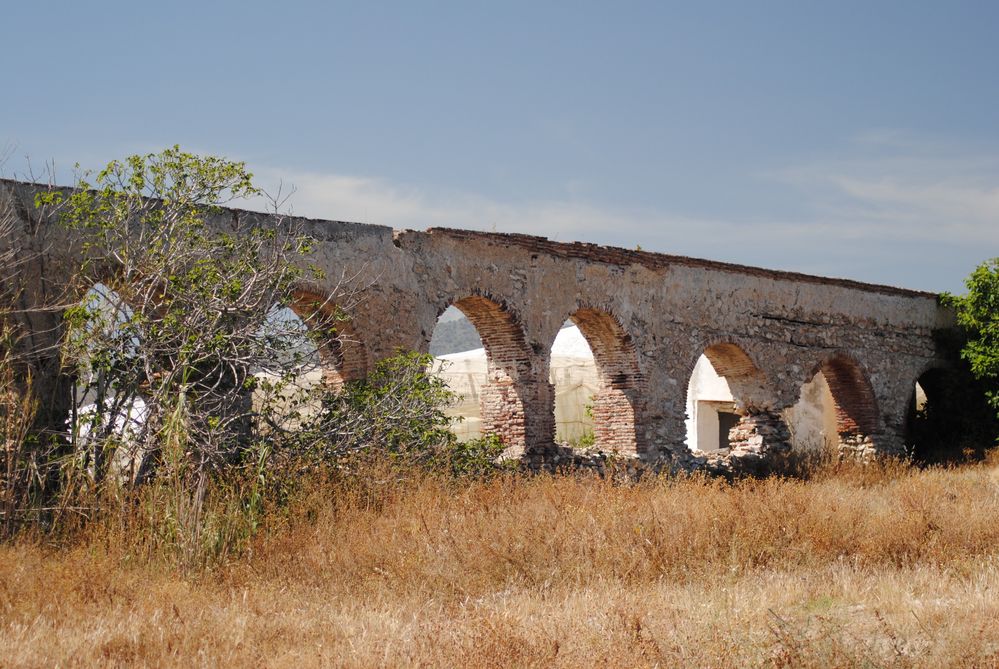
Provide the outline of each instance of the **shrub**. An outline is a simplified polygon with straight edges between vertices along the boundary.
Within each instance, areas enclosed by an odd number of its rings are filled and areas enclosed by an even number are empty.
[[[283,448],[306,465],[322,462],[334,462],[355,454],[386,456],[400,465],[415,466],[456,475],[471,474],[480,475],[498,468],[496,462],[504,448],[498,437],[488,436],[468,442],[459,442],[451,429],[451,418],[444,412],[457,398],[441,377],[428,372],[433,357],[426,354],[400,351],[396,355],[378,362],[372,373],[363,380],[347,383],[342,389],[330,388],[315,390],[305,390],[295,403],[298,408],[290,428],[282,431],[278,448]],[[310,413],[308,404],[319,404],[318,408]]]

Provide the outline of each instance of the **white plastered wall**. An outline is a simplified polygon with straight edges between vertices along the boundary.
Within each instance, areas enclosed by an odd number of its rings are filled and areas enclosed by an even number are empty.
[[[686,407],[686,442],[691,451],[709,451],[716,450],[719,442],[719,429],[718,408],[730,406],[734,400],[728,383],[724,377],[718,375],[706,356],[701,355],[696,363],[688,385]]]

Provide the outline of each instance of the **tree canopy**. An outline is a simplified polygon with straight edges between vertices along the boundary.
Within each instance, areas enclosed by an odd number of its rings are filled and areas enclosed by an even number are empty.
[[[965,281],[968,292],[962,296],[947,296],[948,302],[955,307],[958,323],[966,334],[966,340],[961,351],[962,358],[968,362],[972,374],[984,384],[987,398],[991,406],[999,413],[999,258],[994,258],[980,264]]]

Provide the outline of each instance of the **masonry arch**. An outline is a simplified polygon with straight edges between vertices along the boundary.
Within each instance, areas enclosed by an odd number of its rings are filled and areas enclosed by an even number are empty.
[[[872,387],[860,364],[852,358],[844,354],[837,354],[826,360],[821,364],[819,369],[825,378],[834,402],[837,430],[841,438],[871,435],[877,431],[878,421],[878,404]]]
[[[994,409],[988,405],[983,389],[966,368],[930,363],[909,386],[912,390],[909,398],[903,431],[906,451],[917,462],[923,464],[954,463],[984,458],[986,450],[994,445],[994,437],[998,426]]]
[[[567,323],[576,327],[589,348],[596,374],[596,388],[590,403],[593,427],[593,443],[598,449],[628,454],[634,454],[643,451],[645,446],[642,424],[642,400],[645,388],[645,379],[639,367],[637,352],[631,337],[616,317],[606,311],[591,307],[581,307],[569,316]]]
[[[473,294],[453,301],[439,312],[430,349],[437,354],[435,366],[452,388],[463,397],[463,405],[451,414],[464,419],[455,426],[460,438],[471,438],[480,434],[493,434],[499,437],[511,453],[523,452],[536,429],[532,424],[531,406],[535,404],[537,391],[532,372],[531,352],[519,321],[506,305],[483,295]],[[461,341],[476,341],[482,348],[449,352],[438,347],[443,325],[460,321],[444,314],[456,310],[475,330],[471,340],[466,332]]]
[[[731,341],[720,341],[706,346],[692,367],[687,384],[686,413],[687,445],[690,450],[701,453],[728,452],[733,446],[733,430],[740,426],[751,413],[759,413],[757,396],[763,374],[742,347]]]
[[[795,444],[808,448],[816,447],[834,448],[842,452],[852,451],[861,455],[868,455],[876,446],[875,441],[879,426],[879,407],[873,388],[862,367],[854,358],[844,353],[835,353],[814,367],[809,379],[802,387],[798,402],[791,410],[800,416],[810,413],[814,416],[807,429],[796,430]]]
[[[328,297],[324,297],[318,292],[306,289],[298,289],[293,292],[287,307],[311,330],[318,331],[317,347],[323,383],[335,387],[340,387],[347,382],[362,379],[368,372],[370,363],[367,350],[349,315]]]

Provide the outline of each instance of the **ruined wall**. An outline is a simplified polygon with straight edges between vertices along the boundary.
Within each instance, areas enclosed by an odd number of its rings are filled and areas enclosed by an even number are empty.
[[[489,359],[489,383],[481,389],[483,429],[500,434],[512,450],[540,459],[554,441],[553,389],[549,379],[550,348],[567,318],[578,325],[592,348],[602,386],[594,404],[598,448],[690,466],[698,464],[684,444],[686,389],[697,359],[706,352],[729,383],[735,402],[747,416],[778,417],[798,400],[803,386],[821,370],[834,398],[840,444],[862,453],[895,453],[901,449],[906,412],[916,378],[928,368],[947,365],[934,345],[934,332],[952,326],[953,318],[933,294],[687,258],[516,235],[437,229],[398,232],[386,227],[296,218],[289,222],[317,240],[311,261],[326,270],[327,278],[318,285],[301,286],[303,310],[310,296],[334,295],[351,317],[348,344],[324,358],[331,375],[352,379],[401,347],[426,351],[438,316],[454,304],[476,325]],[[33,220],[31,202],[36,185],[0,182],[0,196],[16,200],[24,229],[20,244],[30,244],[39,257],[21,273],[42,285],[56,285],[73,267],[74,240],[50,221]],[[213,223],[223,227],[237,221],[275,224],[267,215],[233,210]],[[51,297],[33,289],[26,302],[40,305]],[[766,420],[744,420],[743,433]],[[58,310],[48,310],[48,325],[58,321]],[[786,430],[768,427],[767,434],[783,435]]]

